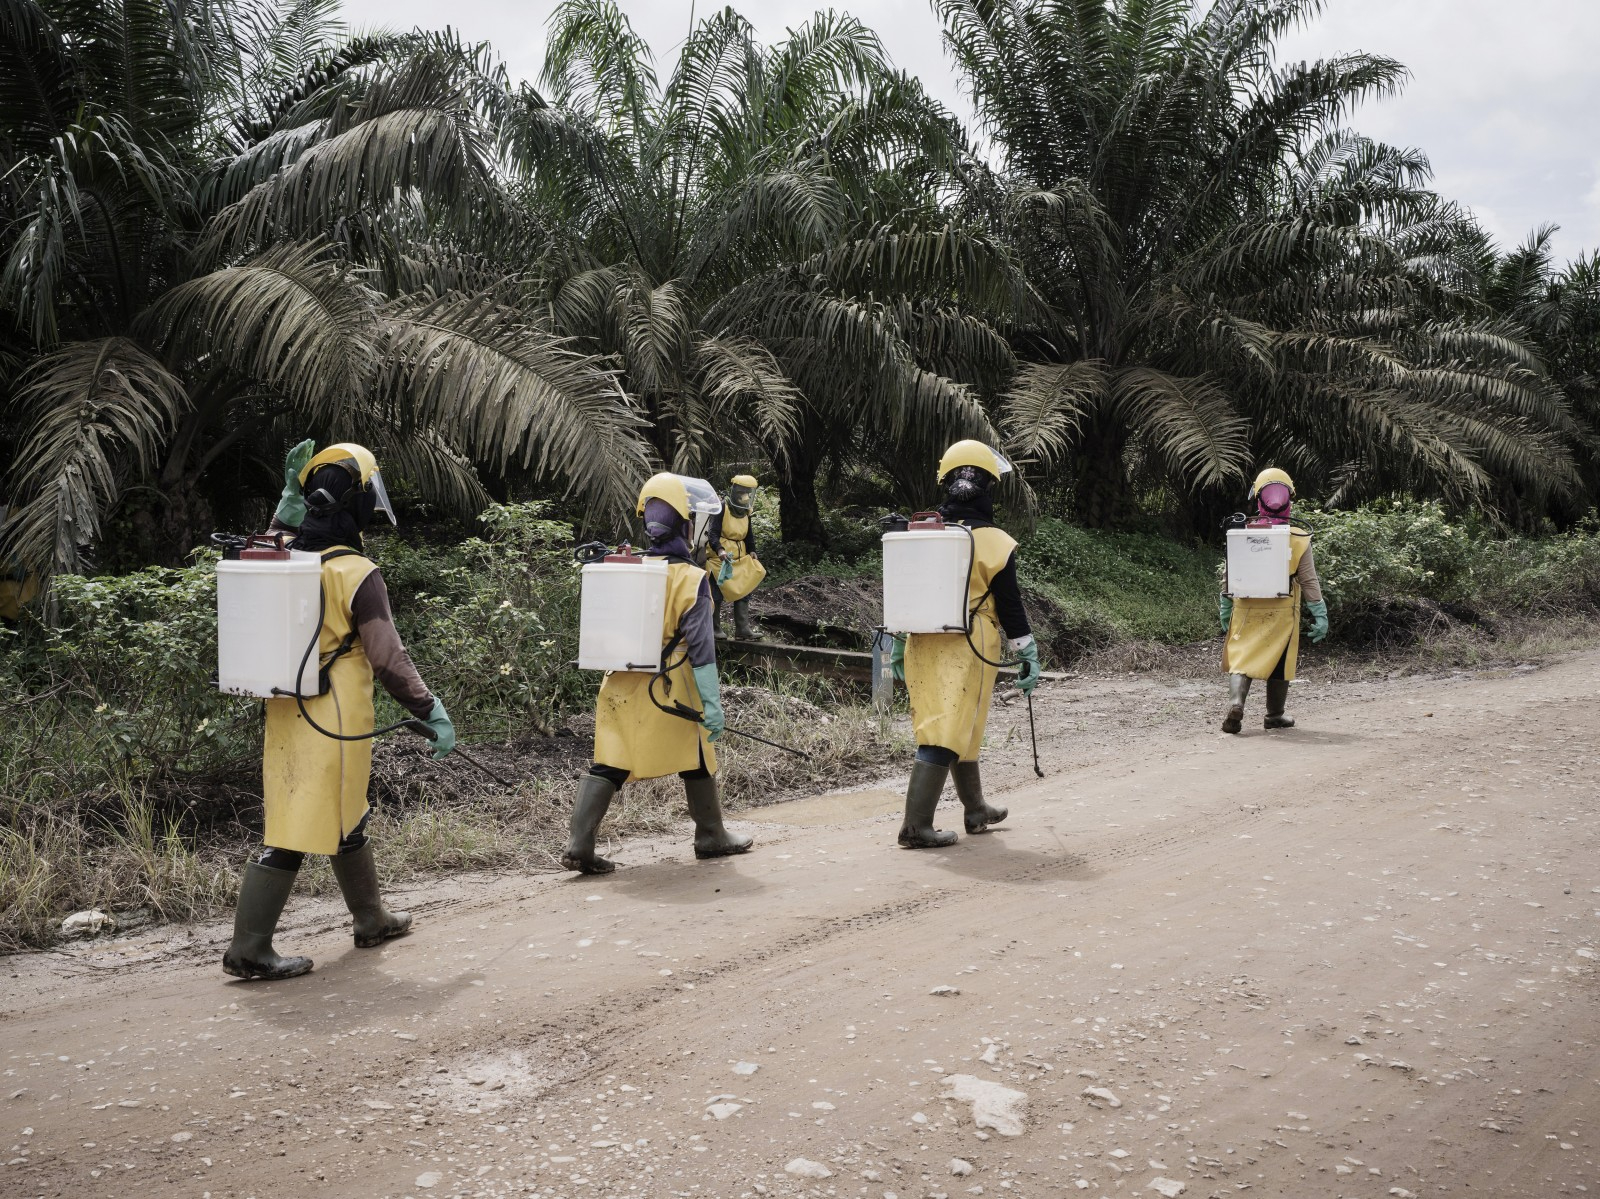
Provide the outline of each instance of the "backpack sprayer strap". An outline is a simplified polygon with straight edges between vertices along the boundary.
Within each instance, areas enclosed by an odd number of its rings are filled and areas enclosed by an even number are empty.
[[[358,631],[352,622],[352,627],[341,640],[339,644],[319,666],[318,677],[318,695],[327,694],[331,688],[331,670],[338,660],[352,651],[355,643],[359,638]],[[325,551],[321,557],[321,562],[325,565],[329,562],[346,556],[360,556],[357,550],[346,548]],[[322,601],[322,616],[325,621],[326,615],[326,590],[323,584]],[[320,620],[316,636],[320,640],[322,622]]]

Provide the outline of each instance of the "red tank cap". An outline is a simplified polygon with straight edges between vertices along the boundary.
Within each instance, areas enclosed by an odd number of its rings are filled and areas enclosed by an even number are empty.
[[[253,534],[248,537],[245,546],[239,553],[240,560],[255,561],[290,561],[291,554],[285,542],[285,535],[280,532],[269,534]]]
[[[909,530],[919,530],[928,531],[945,529],[945,523],[941,515],[935,511],[925,511],[912,514],[908,526]]]
[[[644,559],[640,556],[633,553],[633,548],[630,543],[624,542],[615,553],[608,555],[602,560],[606,563],[625,564],[641,564]]]

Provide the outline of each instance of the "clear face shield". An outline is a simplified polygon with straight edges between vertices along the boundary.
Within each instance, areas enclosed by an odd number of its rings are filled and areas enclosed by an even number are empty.
[[[687,492],[690,511],[691,537],[691,550],[699,550],[707,543],[711,519],[723,511],[723,503],[715,488],[707,480],[679,475]]]
[[[367,485],[375,500],[375,512],[381,512],[388,517],[392,526],[397,526],[398,522],[381,475],[381,471],[374,470]]]
[[[752,507],[756,489],[740,485],[734,485],[729,488],[728,498],[730,507],[735,509],[742,513],[748,513]]]

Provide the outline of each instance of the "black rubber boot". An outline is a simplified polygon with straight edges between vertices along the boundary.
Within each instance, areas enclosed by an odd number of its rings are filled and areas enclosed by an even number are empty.
[[[695,826],[694,852],[697,859],[708,859],[745,853],[752,847],[754,838],[732,834],[725,828],[714,777],[685,779],[684,784],[688,810]]]
[[[970,836],[987,832],[990,826],[1004,821],[1008,814],[1008,809],[987,804],[984,798],[978,763],[962,761],[956,763],[951,770],[956,792],[963,806],[965,830]]]
[[[1230,698],[1228,711],[1220,730],[1231,735],[1241,733],[1245,705],[1251,686],[1252,679],[1247,675],[1235,673],[1230,675]]]
[[[1284,715],[1289,691],[1289,684],[1288,680],[1270,679],[1266,683],[1266,709],[1263,727],[1268,730],[1291,728],[1295,726],[1295,720]]]
[[[934,828],[935,811],[950,771],[949,767],[918,760],[913,762],[906,798],[905,818],[897,840],[902,847],[915,849],[947,847],[956,843],[959,837],[953,832],[943,832]]]
[[[764,634],[754,625],[749,612],[749,597],[735,601],[732,605],[736,638],[745,641],[757,641],[764,640]]]
[[[348,908],[354,918],[354,942],[357,947],[374,947],[389,939],[405,935],[410,931],[412,920],[410,913],[389,911],[382,902],[372,846],[369,842],[357,851],[332,855],[330,864]]]
[[[581,782],[574,806],[570,824],[569,846],[561,858],[561,865],[566,869],[590,875],[607,874],[615,871],[615,863],[596,854],[595,847],[598,830],[617,789],[609,780],[589,773]]]
[[[222,965],[225,973],[238,978],[271,980],[291,978],[310,972],[314,964],[311,958],[298,956],[282,957],[272,947],[272,938],[298,873],[250,862],[246,867],[237,903],[233,940],[224,955]]]

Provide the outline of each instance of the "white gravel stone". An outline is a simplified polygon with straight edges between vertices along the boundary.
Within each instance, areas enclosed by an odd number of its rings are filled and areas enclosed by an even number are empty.
[[[733,1072],[738,1075],[747,1076],[755,1074],[760,1068],[759,1064],[750,1062],[740,1061],[733,1066]]]
[[[947,985],[933,987],[928,994],[936,996],[956,996],[961,994],[960,990],[955,987]]]
[[[786,1164],[784,1172],[798,1177],[820,1179],[832,1177],[832,1171],[824,1164],[801,1157],[797,1157]]]
[[[726,1119],[741,1110],[744,1105],[739,1103],[724,1102],[711,1105],[707,1110],[718,1121]]]
[[[1101,1103],[1110,1108],[1118,1108],[1122,1107],[1122,1102],[1109,1088],[1097,1087],[1086,1088],[1081,1094],[1084,1098]]]
[[[962,1177],[969,1175],[973,1172],[973,1167],[971,1163],[962,1159],[956,1158],[952,1158],[949,1164],[950,1172],[953,1176]]]
[[[944,1097],[972,1104],[974,1122],[979,1129],[988,1128],[1004,1136],[1019,1136],[1024,1131],[1027,1095],[1023,1092],[971,1076],[958,1074],[948,1076],[943,1080],[945,1087]]]
[[[419,1175],[415,1180],[415,1184],[418,1188],[425,1189],[430,1189],[436,1186],[442,1180],[442,1173],[435,1171],[430,1171]]]
[[[1186,1190],[1186,1184],[1180,1181],[1158,1176],[1147,1185],[1147,1189],[1155,1190],[1165,1199],[1175,1199]]]

